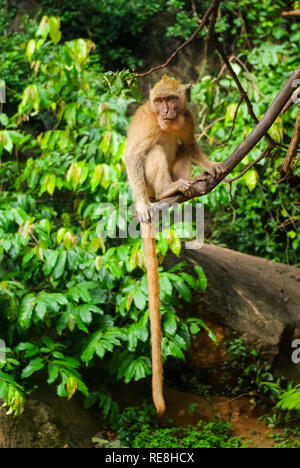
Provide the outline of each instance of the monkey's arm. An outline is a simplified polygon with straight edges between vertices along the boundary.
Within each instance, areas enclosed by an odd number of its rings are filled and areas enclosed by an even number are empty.
[[[209,173],[212,177],[219,179],[221,179],[224,173],[224,169],[222,163],[212,162],[204,152],[200,146],[199,147],[195,141],[191,146],[190,151],[191,159],[195,162],[201,165],[205,171],[205,172]]]
[[[194,119],[192,113],[188,110],[185,116],[185,125],[181,137],[182,142],[186,152],[189,155],[190,159],[202,166],[206,173],[219,180],[223,177],[224,171],[222,163],[216,163],[211,161],[199,145],[195,142],[195,128]]]
[[[147,192],[145,179],[144,168],[145,156],[143,152],[133,148],[129,146],[126,150],[126,167],[129,181],[132,188],[133,193],[136,204],[136,209],[140,222],[148,223],[150,219],[150,204],[149,197]]]

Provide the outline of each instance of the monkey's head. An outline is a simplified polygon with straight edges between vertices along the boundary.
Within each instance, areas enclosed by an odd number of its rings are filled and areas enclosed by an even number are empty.
[[[186,108],[186,103],[190,101],[190,97],[191,85],[184,85],[179,82],[164,75],[160,81],[156,84],[150,92],[150,102],[152,110],[157,114],[159,126],[164,130],[173,127]]]

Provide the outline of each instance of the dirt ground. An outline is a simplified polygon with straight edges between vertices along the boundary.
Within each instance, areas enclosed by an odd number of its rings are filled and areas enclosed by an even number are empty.
[[[100,411],[96,409],[90,410],[84,410],[81,401],[75,397],[69,401],[57,397],[54,390],[46,387],[31,396],[21,417],[15,418],[6,415],[4,407],[0,411],[0,448],[93,448],[92,438],[100,433],[105,434],[108,428],[101,419]],[[208,399],[192,393],[166,388],[165,395],[167,410],[165,418],[171,418],[176,426],[182,426],[195,425],[200,419],[206,422],[217,417],[230,422],[233,428],[233,436],[240,436],[249,448],[271,448],[275,445],[270,435],[281,430],[269,429],[263,421],[258,419],[262,413],[260,409],[256,407],[252,399],[248,397],[232,399],[225,397],[215,397]],[[136,404],[139,400],[141,395],[146,396],[143,386],[138,386],[136,395],[129,391],[122,393],[122,400],[128,405]],[[191,404],[195,410],[190,412]]]
[[[278,432],[268,428],[264,422],[258,419],[261,415],[261,411],[255,405],[252,399],[248,397],[244,397],[233,399],[225,397],[214,397],[208,400],[201,396],[186,392],[179,392],[169,388],[166,392],[166,404],[169,409],[166,415],[172,418],[175,424],[185,426],[191,424],[196,424],[199,419],[206,421],[219,417],[225,421],[229,421],[233,428],[233,436],[240,436],[246,443],[249,448],[272,448],[274,444],[270,438],[271,434]],[[192,414],[188,414],[191,404],[197,404]]]

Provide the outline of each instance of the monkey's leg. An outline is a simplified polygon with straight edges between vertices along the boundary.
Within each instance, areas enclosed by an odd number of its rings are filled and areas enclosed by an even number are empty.
[[[176,160],[173,166],[171,171],[171,175],[173,180],[177,180],[181,178],[189,180],[191,176],[191,167],[190,158],[186,152],[185,151],[185,150],[180,147],[177,153]]]
[[[146,183],[149,189],[149,192],[154,194],[156,202],[172,195],[179,191],[188,196],[191,188],[191,182],[182,178],[173,181],[170,172],[166,153],[161,145],[155,145],[149,153],[148,153],[145,164],[145,173]]]

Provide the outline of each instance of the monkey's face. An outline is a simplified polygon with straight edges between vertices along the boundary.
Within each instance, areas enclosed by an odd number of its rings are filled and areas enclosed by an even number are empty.
[[[182,104],[182,100],[178,95],[174,94],[175,95],[161,96],[156,96],[152,101],[152,107],[157,115],[159,124],[162,129],[166,129],[172,127],[174,123],[176,123],[181,112],[183,108]]]

